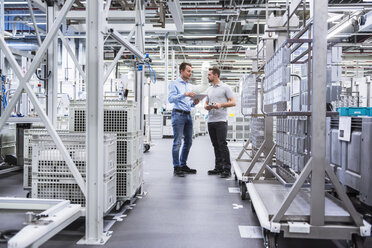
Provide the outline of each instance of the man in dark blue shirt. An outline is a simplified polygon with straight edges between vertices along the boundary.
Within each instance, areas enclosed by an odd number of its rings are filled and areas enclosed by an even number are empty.
[[[193,125],[190,113],[192,107],[199,103],[199,100],[191,100],[196,94],[192,91],[192,87],[189,81],[192,74],[192,67],[190,63],[182,62],[179,68],[180,76],[176,80],[171,82],[169,86],[169,92],[168,101],[174,104],[172,115],[172,123],[174,138],[172,152],[174,171],[174,175],[182,177],[186,174],[195,174],[197,171],[188,167],[187,162],[188,155],[192,144]],[[178,156],[182,141],[182,136],[184,136],[184,142],[181,153],[181,156]]]

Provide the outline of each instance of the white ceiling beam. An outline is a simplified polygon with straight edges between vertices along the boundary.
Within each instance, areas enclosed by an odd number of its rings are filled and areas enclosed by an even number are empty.
[[[184,19],[182,11],[180,4],[178,0],[168,0],[167,2],[169,10],[170,10],[173,20],[177,28],[177,32],[183,32],[184,30]]]
[[[46,12],[47,6],[45,1],[39,0],[32,0],[31,3],[34,7],[39,9],[44,12]]]
[[[135,16],[135,11],[118,11],[110,10],[112,11],[108,11],[107,18],[108,21],[112,21],[117,20],[117,21],[126,20],[134,20]],[[86,15],[86,11],[80,10],[79,11],[75,10],[76,11],[71,11],[67,14],[66,19],[69,20],[83,21],[85,22]]]
[[[290,5],[289,6],[289,19],[291,19],[297,9],[302,2],[302,0],[292,0]],[[284,14],[281,19],[281,26],[285,26],[287,24],[288,18],[288,9]]]
[[[167,24],[166,23],[165,28],[157,27],[151,24],[145,24],[144,28],[146,33],[161,33],[174,32],[178,32],[176,27],[175,24]],[[110,27],[118,31],[119,32],[130,32],[135,26],[135,24],[109,24]],[[74,24],[69,27],[73,28],[76,32],[85,32],[86,30],[86,24]]]

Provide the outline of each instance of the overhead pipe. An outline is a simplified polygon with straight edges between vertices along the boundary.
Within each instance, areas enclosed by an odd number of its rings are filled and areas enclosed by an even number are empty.
[[[164,89],[164,93],[163,104],[166,105],[167,105],[168,86],[168,64],[169,56],[168,52],[169,50],[168,43],[169,45],[168,33],[166,33],[164,38],[165,58],[165,65],[164,63],[165,68],[165,72]]]
[[[241,11],[239,11],[237,16],[236,19],[236,20],[232,29],[232,31],[230,26],[229,35],[227,41],[228,42],[232,40],[232,36],[230,36],[231,33],[232,35],[236,27],[237,22],[236,22],[238,19],[240,15]],[[220,60],[221,67],[223,65],[223,61],[225,60],[227,56],[226,53],[228,50],[228,49],[226,46],[223,52],[222,59],[222,61]],[[244,2],[244,0],[242,0],[241,5],[242,6]]]
[[[219,57],[219,64],[221,61],[222,52],[224,48],[224,46],[225,36],[227,31],[227,27],[230,26],[231,28],[231,24],[229,18],[230,15],[227,15],[227,25],[225,25],[224,30],[223,38],[221,44],[221,49]],[[232,0],[230,0],[230,8],[232,5]]]

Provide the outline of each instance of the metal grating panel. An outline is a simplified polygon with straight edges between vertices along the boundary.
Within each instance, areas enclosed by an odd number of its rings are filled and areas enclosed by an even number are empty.
[[[45,199],[59,199],[70,200],[72,204],[79,204],[84,208],[86,204],[85,198],[78,185],[74,181],[73,179],[32,179],[32,198]],[[106,213],[113,207],[116,202],[116,175],[113,175],[104,179],[104,213]]]
[[[104,132],[124,133],[129,132],[134,132],[136,124],[136,108],[133,103],[129,103],[117,101],[105,101],[104,106]],[[70,123],[69,127],[71,131],[80,132],[85,132],[86,128],[86,112],[85,101],[80,101],[76,102],[72,102],[70,105],[70,116],[73,118],[70,118]]]
[[[24,172],[23,176],[24,174],[23,187],[26,191],[27,190],[31,189],[32,185],[32,165],[28,163],[25,163],[24,166]]]
[[[138,189],[142,184],[143,177],[142,172],[142,160],[140,160],[136,162],[132,168],[118,168],[117,175],[117,195],[118,199],[126,199],[130,198],[134,196]]]
[[[46,135],[34,135],[31,142],[32,142],[33,156],[32,158],[33,174],[38,177],[61,178],[71,178],[73,177],[69,169],[60,152],[56,147],[50,136]],[[71,157],[80,172],[84,178],[86,174],[86,151],[85,134],[64,134],[60,136]],[[117,163],[116,158],[116,150],[117,148],[116,135],[112,134],[105,134],[104,139],[104,175],[107,176],[115,172]]]

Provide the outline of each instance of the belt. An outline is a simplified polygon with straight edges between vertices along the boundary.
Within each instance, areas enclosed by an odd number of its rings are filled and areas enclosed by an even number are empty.
[[[190,114],[190,111],[186,111],[177,109],[173,109],[173,111],[178,112],[184,114]]]

